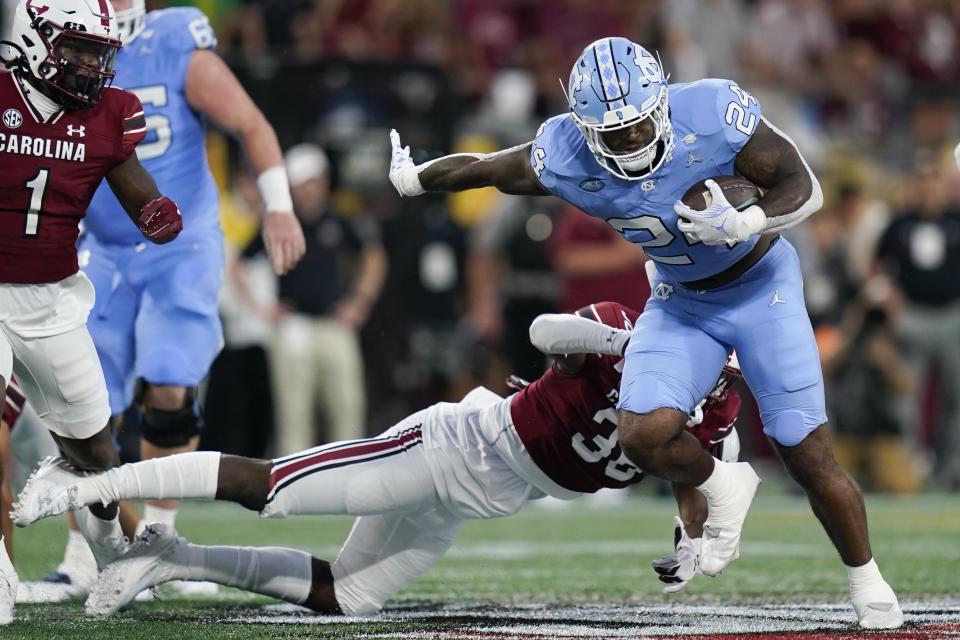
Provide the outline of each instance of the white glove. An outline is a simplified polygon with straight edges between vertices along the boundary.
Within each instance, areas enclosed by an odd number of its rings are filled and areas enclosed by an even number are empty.
[[[681,591],[698,572],[702,538],[692,539],[685,532],[682,521],[678,516],[674,516],[674,529],[675,553],[667,557],[652,561],[651,565],[657,574],[660,581],[670,585],[663,588],[663,593],[673,593]]]
[[[679,217],[677,228],[694,240],[701,241],[708,245],[716,245],[727,243],[730,247],[739,242],[745,242],[752,236],[762,232],[766,223],[766,216],[759,206],[753,205],[742,211],[737,211],[727,200],[718,184],[712,180],[707,180],[705,184],[710,191],[711,203],[705,210],[699,211],[691,208],[678,199],[675,203],[674,208]]]
[[[395,129],[391,129],[390,136],[392,151],[391,162],[389,172],[389,179],[401,196],[416,196],[425,193],[419,178],[420,169],[414,163],[410,157],[410,151],[409,146],[401,148],[399,135]]]

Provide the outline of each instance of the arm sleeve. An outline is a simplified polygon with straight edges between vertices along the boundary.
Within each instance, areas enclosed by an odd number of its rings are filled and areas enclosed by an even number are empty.
[[[548,354],[594,353],[609,355],[622,355],[631,333],[630,331],[613,327],[582,317],[570,314],[542,314],[532,321],[529,331],[531,343],[541,351]]]
[[[823,196],[821,187],[818,180],[814,174],[791,138],[771,124],[765,117],[761,119],[778,135],[785,139],[796,150],[811,181],[811,193],[808,199],[795,211],[774,217],[768,217],[762,231],[766,234],[778,233],[795,226],[820,209],[823,204]]]

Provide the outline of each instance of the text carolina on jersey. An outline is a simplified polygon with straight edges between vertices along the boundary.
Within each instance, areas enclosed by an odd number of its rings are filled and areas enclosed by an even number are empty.
[[[85,143],[77,142],[61,140],[53,140],[48,138],[34,137],[0,133],[0,152],[13,154],[28,155],[78,162],[83,162],[85,158]]]

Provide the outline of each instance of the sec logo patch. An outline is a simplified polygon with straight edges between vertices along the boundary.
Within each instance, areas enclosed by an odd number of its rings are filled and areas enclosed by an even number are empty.
[[[3,124],[8,128],[14,129],[20,127],[23,121],[23,118],[21,114],[17,109],[10,108],[3,112],[2,118]]]

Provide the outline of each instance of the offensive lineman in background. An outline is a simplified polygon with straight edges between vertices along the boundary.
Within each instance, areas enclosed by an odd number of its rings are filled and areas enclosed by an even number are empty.
[[[254,171],[265,207],[263,238],[276,273],[285,274],[303,255],[306,243],[293,211],[282,155],[274,130],[215,51],[216,38],[206,16],[196,8],[181,7],[145,12],[144,0],[113,0],[123,47],[116,60],[116,82],[141,98],[146,116],[146,135],[136,154],[163,190],[175,198],[187,218],[186,231],[176,246],[157,251],[116,223],[122,206],[104,185],[98,189],[87,211],[86,232],[81,243],[82,268],[96,289],[96,301],[88,326],[101,361],[109,393],[111,413],[117,421],[134,400],[135,382],[142,380],[141,458],[145,459],[197,449],[201,419],[195,390],[222,347],[222,330],[217,306],[225,260],[217,189],[205,152],[205,117],[240,139]],[[96,577],[80,536],[72,530],[62,564],[46,580],[64,585],[62,597],[83,597]],[[139,527],[154,521],[174,525],[177,507],[176,501],[148,501]],[[44,599],[51,598],[51,589],[43,588]]]
[[[546,353],[555,354],[556,364],[530,385],[518,380],[519,392],[505,399],[479,386],[457,403],[439,403],[409,416],[376,438],[335,442],[270,461],[200,451],[122,466],[119,471],[83,477],[53,458],[45,460],[27,482],[10,516],[19,526],[89,503],[134,498],[165,497],[233,500],[265,517],[348,514],[359,516],[333,564],[286,548],[210,547],[189,544],[166,525],[149,525],[124,557],[102,573],[85,606],[89,615],[110,615],[145,588],[170,579],[207,580],[287,600],[326,613],[366,614],[378,611],[396,592],[429,569],[448,550],[465,520],[506,516],[517,512],[526,501],[549,495],[566,500],[604,488],[623,488],[641,481],[645,474],[626,459],[617,441],[617,401],[624,351],[638,312],[608,301],[586,307],[576,314],[546,314],[531,323],[530,341]],[[675,487],[681,518],[675,518],[675,553],[652,564],[667,592],[680,591],[696,573],[706,506],[703,496],[690,486]],[[688,427],[703,448],[735,462],[740,447],[734,426],[741,398],[728,387],[740,374],[733,365],[726,367],[709,397],[700,404]]]
[[[176,203],[162,194],[133,151],[146,132],[141,103],[134,94],[110,86],[114,57],[120,46],[113,9],[106,0],[44,0],[42,5],[22,0],[15,9],[10,46],[11,58],[2,60],[8,69],[0,72],[0,243],[0,386],[5,387],[14,372],[24,394],[46,425],[64,456],[77,470],[102,470],[120,464],[109,427],[110,409],[102,369],[85,323],[93,302],[94,290],[86,276],[79,271],[76,244],[80,223],[94,190],[104,179],[123,206],[120,213],[135,222],[135,236],[160,245],[175,240],[183,225]],[[77,513],[77,521],[100,569],[126,548],[114,503],[94,505]],[[0,544],[0,624],[9,623],[18,581],[4,549]]]

